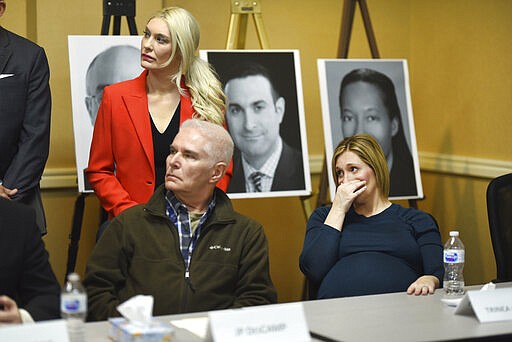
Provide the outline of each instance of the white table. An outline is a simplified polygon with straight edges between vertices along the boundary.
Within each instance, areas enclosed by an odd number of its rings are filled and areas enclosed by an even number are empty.
[[[313,301],[304,302],[305,312],[310,331],[317,333],[335,340],[344,341],[427,341],[465,339],[475,339],[500,335],[508,335],[508,340],[503,337],[503,341],[512,341],[512,322],[480,323],[475,316],[463,316],[454,314],[455,308],[449,307],[440,300],[445,295],[442,289],[436,291],[435,295],[423,296],[415,296],[404,293],[398,293]],[[511,283],[498,285],[498,287],[511,287]],[[466,289],[477,290],[482,286],[474,286]]]
[[[441,300],[445,294],[442,289],[436,291],[435,295],[423,296],[412,296],[405,293],[397,293],[302,302],[310,331],[335,341],[426,341],[472,339],[477,340],[512,341],[512,322],[480,323],[475,316],[454,315],[454,308],[446,306]],[[86,323],[87,341],[108,341],[108,322]],[[175,341],[202,341],[187,330],[177,329]],[[157,319],[166,322],[183,318],[200,317],[206,317],[207,313],[198,313],[179,315],[162,316]],[[498,287],[512,287],[512,283],[498,284]],[[478,290],[481,286],[466,287],[467,290]]]

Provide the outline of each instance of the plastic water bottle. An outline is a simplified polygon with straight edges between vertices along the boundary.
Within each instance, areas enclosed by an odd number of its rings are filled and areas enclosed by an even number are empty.
[[[87,295],[85,290],[80,281],[80,276],[76,273],[70,273],[67,277],[67,281],[61,293],[61,317],[67,321],[67,326],[69,338],[71,342],[81,342],[85,341],[85,330],[84,323],[86,318],[87,308]]]
[[[444,267],[445,271],[443,281],[443,286],[444,290],[447,295],[462,295],[464,292],[464,281],[463,272],[465,257],[465,249],[464,245],[460,239],[458,231],[450,231],[450,239],[445,243],[443,256],[444,262]]]

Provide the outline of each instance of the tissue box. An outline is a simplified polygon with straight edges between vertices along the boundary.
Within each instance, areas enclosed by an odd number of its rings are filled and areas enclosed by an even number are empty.
[[[174,330],[172,326],[155,321],[146,326],[142,326],[131,323],[124,318],[109,318],[110,326],[109,338],[117,342],[165,342],[172,341],[174,334]]]

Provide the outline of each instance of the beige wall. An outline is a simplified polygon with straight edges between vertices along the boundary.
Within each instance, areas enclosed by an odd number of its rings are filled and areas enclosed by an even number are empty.
[[[444,241],[450,229],[459,229],[467,248],[466,279],[469,284],[487,282],[495,276],[494,258],[489,237],[486,211],[485,192],[490,177],[512,171],[511,145],[512,109],[512,45],[511,0],[429,0],[367,0],[381,58],[403,58],[408,59],[416,134],[420,158],[425,199],[417,202],[420,208],[432,213],[438,220]],[[68,235],[71,224],[74,201],[77,195],[73,177],[74,158],[67,44],[67,35],[99,34],[102,17],[101,1],[31,0],[8,0],[8,11],[1,21],[4,26],[34,39],[47,50],[52,74],[53,109],[51,153],[44,179],[44,201],[47,212],[50,233],[45,239],[51,254],[51,260],[60,280],[64,275]],[[287,0],[275,1],[263,0],[263,18],[271,49],[300,49],[309,153],[316,173],[323,156],[323,136],[316,59],[336,57],[343,0],[327,0],[302,2]],[[269,240],[272,275],[282,301],[300,300],[303,279],[297,265],[305,228],[305,218],[299,198],[235,200],[236,209],[264,223]],[[204,1],[200,0],[163,1],[138,0],[137,5],[137,27],[141,32],[147,17],[164,4],[182,6],[194,13],[202,27],[201,49],[225,49],[231,2],[227,0]],[[98,210],[97,200],[90,195],[86,200],[86,211],[77,269],[83,273],[86,259],[94,243]],[[356,13],[349,54],[350,58],[371,58],[358,9]],[[249,20],[246,48],[259,48],[252,20]],[[317,189],[318,174],[313,174],[313,189]],[[126,34],[127,26],[124,20],[121,26]]]

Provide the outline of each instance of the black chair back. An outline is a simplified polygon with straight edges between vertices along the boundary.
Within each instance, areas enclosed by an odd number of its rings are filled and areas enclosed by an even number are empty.
[[[487,205],[490,234],[496,261],[497,273],[497,282],[512,281],[512,173],[500,176],[492,180],[488,186],[487,191]]]

